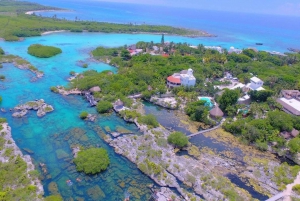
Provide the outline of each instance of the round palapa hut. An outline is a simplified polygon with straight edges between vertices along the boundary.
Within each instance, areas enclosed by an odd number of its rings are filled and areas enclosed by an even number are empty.
[[[210,111],[210,116],[214,118],[221,117],[225,116],[224,115],[224,114],[221,109],[217,106],[216,106],[211,110]]]

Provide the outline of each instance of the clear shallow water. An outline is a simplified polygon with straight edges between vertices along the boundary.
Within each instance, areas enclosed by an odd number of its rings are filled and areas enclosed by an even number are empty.
[[[290,47],[296,48],[300,48],[300,37],[299,33],[300,29],[299,17],[278,16],[257,14],[251,14],[224,12],[218,11],[197,10],[193,9],[143,5],[86,0],[84,4],[78,0],[30,0],[30,1],[52,6],[59,7],[72,10],[69,12],[48,12],[38,13],[44,16],[52,17],[55,13],[60,18],[65,18],[73,21],[77,17],[82,20],[101,21],[119,23],[147,24],[168,25],[193,29],[200,29],[219,36],[215,38],[201,38],[201,42],[205,45],[219,45],[225,48],[232,46],[239,48],[255,47],[261,50],[274,50],[284,52]],[[262,46],[255,46],[257,42],[265,44]]]
[[[159,40],[159,36],[143,35],[92,34],[88,33],[77,34],[63,33],[38,37],[29,38],[21,42],[0,42],[0,46],[8,53],[18,55],[26,59],[38,68],[45,72],[45,76],[35,82],[30,82],[34,76],[31,72],[19,69],[10,64],[4,64],[0,71],[7,78],[4,82],[0,82],[0,92],[4,100],[0,107],[8,110],[18,104],[33,100],[42,98],[49,104],[54,105],[55,111],[42,118],[36,117],[36,112],[32,111],[24,118],[20,119],[11,118],[11,111],[0,115],[7,118],[12,130],[12,134],[19,147],[23,150],[28,149],[35,152],[31,155],[37,166],[41,163],[46,163],[47,172],[44,176],[43,183],[46,195],[50,195],[49,182],[57,182],[59,192],[65,199],[81,197],[87,200],[123,200],[125,191],[130,192],[132,200],[146,200],[150,195],[150,190],[146,187],[153,182],[148,177],[140,172],[131,162],[115,153],[99,136],[105,126],[109,126],[112,131],[116,130],[118,125],[135,132],[139,132],[133,124],[127,124],[114,114],[107,116],[99,116],[96,123],[88,123],[79,119],[80,112],[85,110],[91,113],[96,113],[95,109],[89,107],[87,102],[78,96],[63,96],[49,92],[49,88],[54,85],[66,85],[70,71],[80,72],[86,70],[76,65],[77,60],[85,60],[90,64],[88,69],[117,71],[114,67],[101,63],[94,63],[89,60],[89,51],[99,45],[110,46],[116,46],[134,43],[140,40]],[[75,166],[71,164],[72,158],[71,147],[76,145],[105,147],[110,152],[111,164],[108,170],[96,176],[86,176],[75,171]],[[49,59],[38,59],[27,54],[27,46],[36,43],[58,46],[63,50],[62,54]],[[96,190],[101,189],[106,197],[93,197],[90,193],[96,185]],[[69,178],[74,184],[70,188],[66,182]],[[182,37],[174,37],[174,40],[181,41]],[[80,178],[83,182],[76,182],[76,178]]]
[[[116,130],[118,125],[135,132],[139,132],[133,124],[127,124],[114,114],[107,116],[98,115],[96,123],[87,123],[79,119],[80,112],[85,110],[91,113],[96,113],[95,109],[89,107],[87,102],[78,96],[63,96],[49,92],[49,88],[54,85],[66,85],[70,71],[80,72],[87,70],[76,65],[77,60],[83,60],[89,62],[89,69],[100,70],[111,70],[116,72],[115,68],[102,63],[94,63],[89,60],[89,51],[99,45],[108,46],[117,46],[134,43],[141,40],[160,42],[160,36],[139,34],[133,35],[124,34],[70,33],[59,33],[45,36],[28,38],[21,42],[6,42],[0,41],[0,46],[8,53],[18,55],[26,59],[38,68],[45,72],[45,76],[35,82],[30,82],[35,75],[28,71],[18,69],[11,64],[6,64],[0,69],[0,73],[6,76],[6,80],[0,83],[0,93],[4,99],[0,107],[8,110],[21,103],[42,98],[49,104],[54,105],[55,111],[39,119],[34,111],[30,111],[26,118],[18,119],[12,118],[10,112],[0,114],[6,118],[12,128],[12,134],[18,146],[23,150],[28,149],[35,153],[31,154],[37,167],[41,163],[46,163],[47,173],[43,175],[43,183],[46,195],[50,195],[49,183],[57,182],[59,193],[66,199],[82,197],[86,200],[122,200],[126,191],[132,194],[132,200],[147,200],[151,194],[147,186],[154,183],[138,170],[135,165],[124,158],[114,153],[113,149],[104,143],[99,136],[105,126],[109,126],[112,131]],[[108,170],[96,176],[87,176],[76,172],[75,167],[71,162],[72,158],[71,147],[76,145],[103,147],[108,150],[111,160],[111,164]],[[58,46],[63,50],[63,54],[47,59],[38,59],[27,54],[27,47],[36,43]],[[174,114],[159,109],[155,106],[147,104],[145,112],[154,114],[164,126],[174,128],[189,134],[187,130],[178,126],[178,119],[174,118]],[[221,143],[216,143],[201,134],[190,141],[199,146],[207,146],[220,152],[227,150],[240,153],[238,149],[231,149]],[[197,43],[198,39],[187,38],[174,36],[166,36],[166,39],[171,39],[176,42],[188,41]],[[73,182],[73,186],[68,186],[66,182],[69,178]],[[91,195],[95,191],[100,192],[99,197]],[[78,177],[83,182],[75,182]],[[175,121],[165,121],[171,118]]]

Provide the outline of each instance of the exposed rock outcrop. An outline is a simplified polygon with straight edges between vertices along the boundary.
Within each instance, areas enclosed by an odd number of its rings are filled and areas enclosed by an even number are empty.
[[[2,132],[1,138],[5,139],[4,140],[4,146],[3,144],[4,149],[0,151],[0,161],[3,163],[7,163],[10,159],[9,157],[5,156],[5,150],[7,149],[11,149],[12,151],[12,155],[15,156],[19,156],[24,160],[27,165],[27,170],[26,168],[27,176],[31,181],[31,184],[37,187],[37,194],[39,195],[43,195],[44,193],[43,185],[42,185],[40,180],[36,178],[34,178],[28,173],[31,171],[35,170],[35,167],[30,156],[28,155],[24,155],[16,144],[11,134],[11,129],[7,123],[2,123],[1,126],[2,126],[2,130],[0,130],[1,134]],[[36,198],[36,200],[41,200],[40,198]]]
[[[13,112],[12,116],[15,117],[19,118],[25,116],[28,112],[28,110],[33,110],[37,111],[37,116],[40,117],[45,116],[47,112],[48,113],[54,111],[54,110],[53,106],[46,104],[44,100],[42,99],[35,101],[30,101],[24,104],[16,106],[14,109],[14,114]]]

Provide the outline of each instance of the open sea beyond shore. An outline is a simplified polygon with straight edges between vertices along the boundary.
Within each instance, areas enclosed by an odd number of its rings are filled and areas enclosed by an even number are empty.
[[[68,9],[71,11],[47,12],[42,12],[36,13],[44,16],[51,17],[55,15],[59,18],[63,18],[71,20],[76,20],[74,19],[119,23],[145,24],[168,25],[185,28],[203,30],[218,36],[211,38],[201,38],[200,43],[207,45],[221,46],[227,48],[233,46],[237,48],[243,48],[254,47],[258,49],[263,50],[286,52],[288,48],[296,48],[300,49],[300,37],[299,33],[300,29],[300,17],[280,16],[226,12],[217,11],[197,10],[193,9],[143,5],[121,3],[103,2],[89,0],[84,2],[77,0],[38,0],[30,0],[30,1],[46,5]],[[256,43],[263,43],[263,46],[257,46]]]

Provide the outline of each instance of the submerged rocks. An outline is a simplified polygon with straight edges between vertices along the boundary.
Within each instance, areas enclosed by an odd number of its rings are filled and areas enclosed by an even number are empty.
[[[20,118],[24,116],[28,113],[28,110],[20,110],[22,111],[14,112],[12,115],[13,117]]]
[[[46,104],[44,100],[42,99],[34,101],[30,101],[24,104],[16,106],[14,109],[15,112],[12,115],[13,117],[20,118],[24,116],[28,113],[28,110],[33,110],[37,111],[37,116],[40,117],[45,116],[47,112],[48,113],[54,111],[54,110],[53,106]]]

